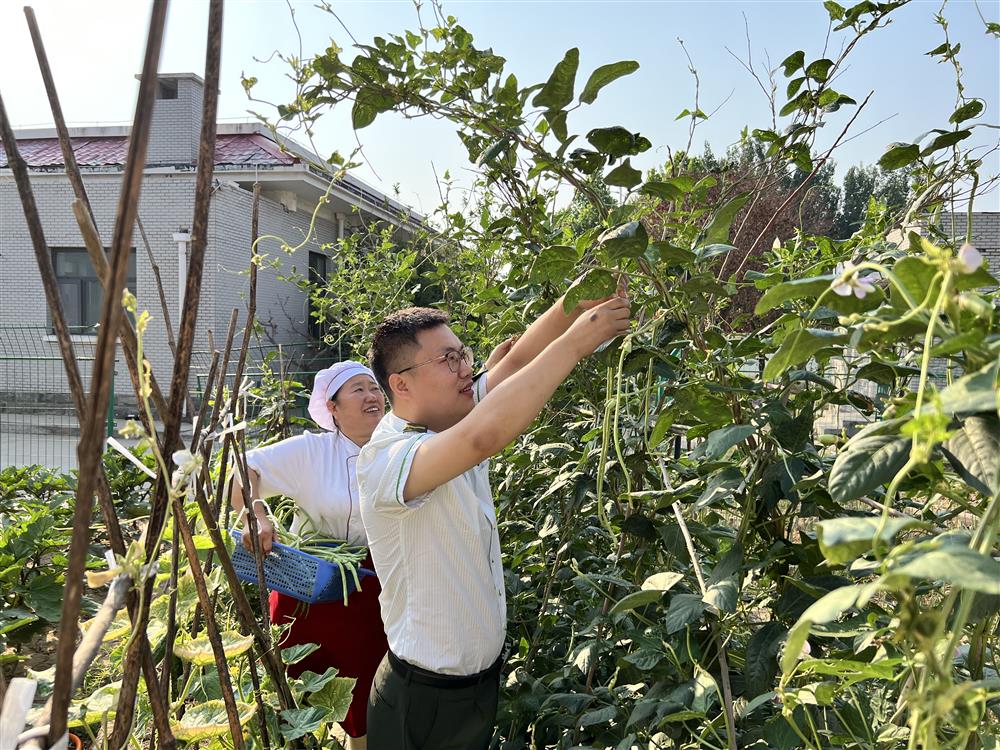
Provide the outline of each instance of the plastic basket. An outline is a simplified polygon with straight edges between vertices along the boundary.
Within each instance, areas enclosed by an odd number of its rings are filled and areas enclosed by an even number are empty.
[[[264,580],[267,589],[277,591],[307,603],[313,603],[343,600],[345,596],[341,575],[340,566],[278,542],[273,542],[271,552],[263,558]],[[258,584],[258,577],[255,559],[242,545],[242,532],[234,528],[230,533],[235,540],[235,548],[232,555],[232,562],[238,578],[246,583]],[[353,576],[348,572],[346,576],[348,595],[357,591]],[[358,567],[358,579],[376,575],[373,571]]]

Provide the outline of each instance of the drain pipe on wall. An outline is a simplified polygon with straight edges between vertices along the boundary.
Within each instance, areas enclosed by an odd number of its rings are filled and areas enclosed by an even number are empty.
[[[178,299],[177,315],[176,320],[180,321],[183,313],[188,261],[187,252],[191,237],[189,232],[183,230],[173,234],[173,239],[177,244]]]

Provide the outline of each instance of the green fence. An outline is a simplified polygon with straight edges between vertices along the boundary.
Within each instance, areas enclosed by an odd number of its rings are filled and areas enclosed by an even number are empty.
[[[38,464],[67,471],[77,466],[77,444],[80,433],[78,418],[72,402],[62,358],[55,337],[48,326],[0,325],[0,467]],[[73,329],[73,341],[77,364],[85,391],[89,393],[96,341],[95,329]],[[108,435],[114,430],[115,395],[113,385],[108,415]]]

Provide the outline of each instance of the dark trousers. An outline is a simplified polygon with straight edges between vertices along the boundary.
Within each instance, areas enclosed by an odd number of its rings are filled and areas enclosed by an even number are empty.
[[[492,735],[497,711],[499,686],[499,669],[476,684],[464,687],[441,687],[423,684],[411,673],[404,677],[391,663],[388,653],[380,664],[373,681],[368,704],[368,746],[370,750],[487,750]]]

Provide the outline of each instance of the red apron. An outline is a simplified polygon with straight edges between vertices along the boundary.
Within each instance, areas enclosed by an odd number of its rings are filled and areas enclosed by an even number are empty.
[[[339,676],[357,679],[350,708],[341,725],[350,737],[359,737],[367,734],[367,708],[369,692],[377,669],[388,648],[378,600],[381,589],[377,577],[371,576],[360,579],[363,590],[350,594],[347,607],[342,601],[308,604],[275,591],[270,593],[270,613],[272,624],[292,623],[280,646],[284,648],[303,643],[316,643],[320,647],[301,661],[287,667],[288,674],[293,678],[308,670],[321,674],[331,666],[337,668]],[[374,569],[370,555],[361,567]]]

